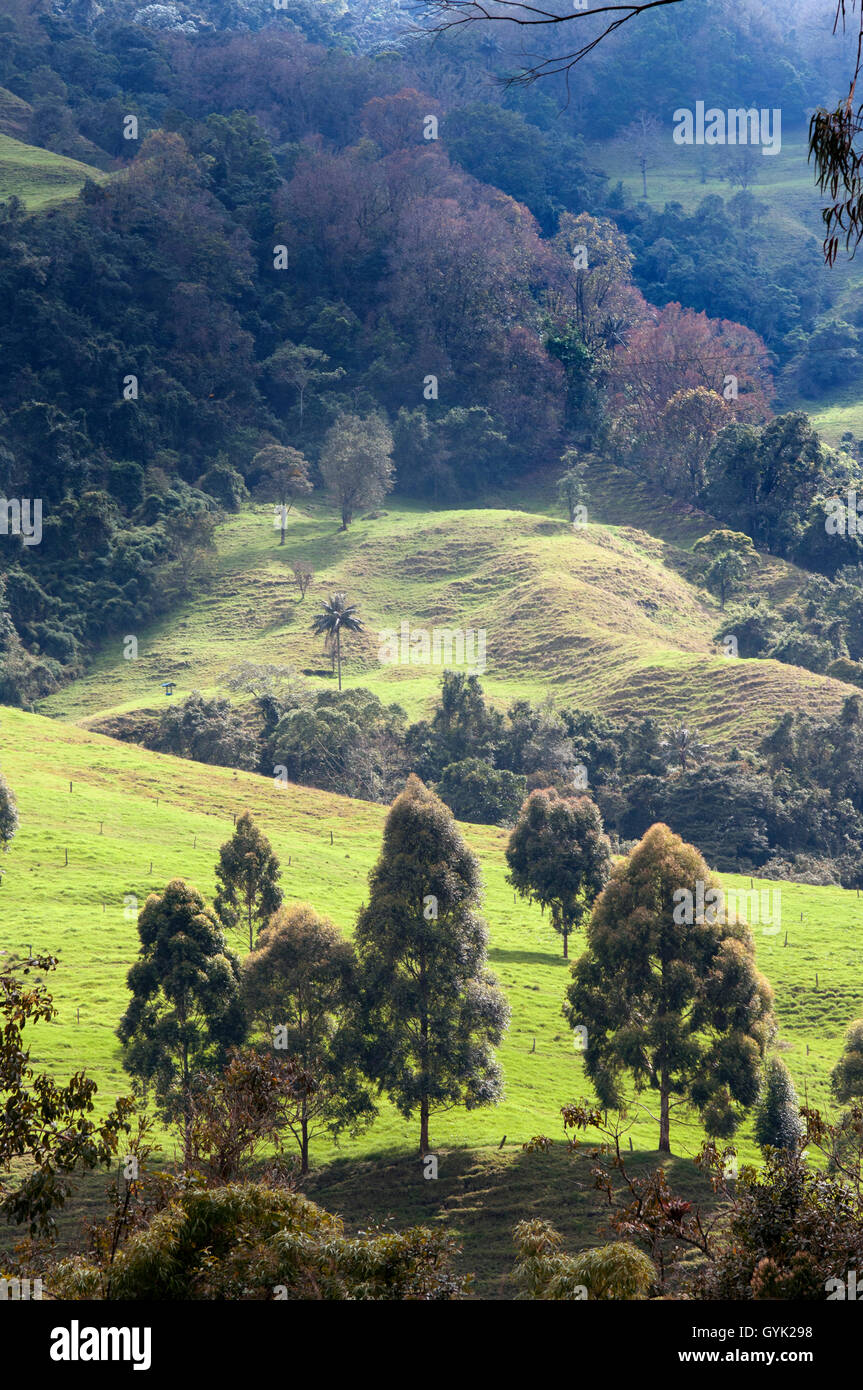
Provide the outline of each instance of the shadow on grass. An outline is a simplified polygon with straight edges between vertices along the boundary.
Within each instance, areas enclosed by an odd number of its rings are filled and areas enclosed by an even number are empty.
[[[511,1276],[515,1261],[514,1226],[521,1220],[537,1218],[550,1222],[563,1236],[563,1249],[570,1253],[617,1238],[608,1225],[608,1203],[593,1187],[589,1149],[575,1156],[561,1140],[545,1153],[528,1153],[513,1141],[501,1148],[441,1148],[436,1151],[438,1177],[423,1176],[428,1169],[416,1150],[381,1150],[361,1159],[338,1159],[310,1173],[302,1184],[303,1193],[323,1208],[342,1217],[348,1232],[404,1229],[417,1225],[446,1228],[462,1248],[456,1262],[460,1272],[473,1274],[472,1296],[481,1299],[513,1299],[517,1290]],[[77,1178],[68,1206],[59,1213],[56,1255],[85,1250],[87,1222],[104,1220],[108,1212],[107,1188],[113,1179],[105,1170]],[[691,1160],[674,1157],[663,1162],[673,1192],[710,1210],[714,1200],[709,1185]],[[627,1158],[632,1174],[644,1176],[660,1162],[656,1151],[637,1151]],[[0,1227],[0,1251],[9,1253],[24,1232],[13,1227]]]
[[[571,1252],[617,1238],[608,1226],[608,1205],[602,1194],[594,1191],[589,1154],[574,1156],[562,1141],[546,1153],[529,1154],[513,1143],[501,1149],[439,1149],[437,1178],[424,1178],[424,1165],[418,1154],[395,1152],[377,1154],[360,1161],[339,1160],[308,1176],[306,1194],[325,1208],[342,1216],[349,1231],[368,1229],[371,1223],[396,1229],[418,1224],[446,1227],[460,1243],[459,1269],[474,1274],[473,1296],[483,1299],[512,1299],[517,1292],[510,1276],[516,1259],[512,1232],[517,1222],[535,1217],[551,1222],[562,1235],[564,1250]],[[690,1159],[672,1158],[664,1163],[673,1191],[708,1208],[713,1199],[709,1185]],[[631,1155],[631,1172],[643,1176],[659,1164],[659,1153],[644,1151]]]
[[[512,950],[496,947],[489,947],[488,956],[490,962],[511,964],[556,965],[568,968],[572,966],[576,957],[573,953],[568,960],[563,958],[562,954],[556,956],[550,952],[543,952],[524,950]]]

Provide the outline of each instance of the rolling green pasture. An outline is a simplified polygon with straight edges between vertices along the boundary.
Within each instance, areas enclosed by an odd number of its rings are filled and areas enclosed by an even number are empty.
[[[269,779],[158,755],[58,722],[7,708],[0,724],[0,762],[18,797],[22,825],[4,859],[0,906],[0,949],[16,952],[28,947],[58,954],[62,963],[51,979],[59,1016],[33,1032],[33,1061],[62,1075],[83,1066],[98,1080],[103,1101],[125,1091],[127,1084],[114,1031],[126,1001],[125,974],[137,951],[135,908],[173,877],[185,876],[210,896],[218,849],[231,832],[234,812],[250,809],[273,842],[281,861],[286,899],[310,901],[349,933],[379,848],[386,808],[300,787],[277,788]],[[504,830],[466,825],[464,834],[481,861],[492,965],[512,1004],[512,1025],[500,1053],[506,1076],[506,1099],[494,1109],[444,1114],[433,1121],[432,1141],[446,1149],[505,1145],[515,1152],[533,1133],[559,1134],[559,1105],[585,1092],[581,1062],[559,1011],[568,977],[559,940],[537,910],[516,901],[505,881]],[[802,1095],[823,1106],[828,1101],[828,1077],[849,1022],[863,1011],[863,901],[852,891],[781,884],[781,932],[755,930],[759,964],[774,986],[781,1029],[779,1044]],[[373,1129],[341,1150],[347,1157],[411,1153],[417,1129],[384,1103]],[[701,1139],[695,1118],[679,1113],[672,1132],[677,1154],[694,1153]],[[657,1126],[646,1115],[632,1130],[636,1149],[654,1150]],[[319,1164],[334,1155],[320,1143],[313,1157]],[[726,876],[726,885],[749,888],[749,881]]]
[[[715,638],[723,620],[716,600],[686,577],[692,570],[687,547],[714,524],[702,513],[659,506],[631,475],[600,469],[591,487],[596,522],[575,530],[558,515],[509,507],[427,511],[397,500],[374,519],[358,519],[345,534],[321,504],[292,516],[287,543],[280,548],[268,508],[248,508],[220,525],[213,574],[183,606],[138,633],[138,659],[126,660],[121,636],[106,644],[85,677],[42,701],[39,712],[94,725],[127,711],[163,706],[162,680],[176,681],[175,701],[195,689],[215,693],[241,660],[291,665],[322,687],[335,683],[321,643],[309,630],[318,599],[342,588],[358,606],[366,630],[344,641],[344,684],[369,687],[386,702],[398,701],[413,719],[428,711],[438,687],[442,666],[381,663],[381,633],[410,628],[486,629],[484,688],[497,703],[545,696],[612,714],[691,720],[717,744],[761,734],[783,709],[800,708],[824,715],[838,710],[849,689],[837,681],[776,662],[727,660]],[[752,586],[781,599],[793,595],[799,579],[792,567],[767,558]],[[312,565],[316,582],[300,602],[289,571],[296,559]]]
[[[740,161],[742,147],[679,145],[673,141],[673,121],[669,112],[660,129],[647,145],[647,202],[662,207],[666,202],[677,201],[689,212],[694,211],[704,197],[717,193],[726,200],[740,188],[730,178]],[[757,148],[750,169],[750,191],[773,208],[791,217],[818,217],[818,192],[807,156],[808,151],[806,135],[803,130],[783,128],[781,148],[777,155],[763,155]],[[590,147],[593,158],[612,184],[620,180],[632,200],[639,201],[644,197],[639,142],[623,135],[611,141],[595,142]]]
[[[54,204],[76,196],[88,178],[98,182],[106,177],[103,172],[88,165],[44,149],[26,144],[7,135],[0,133],[0,201],[16,195],[30,211],[44,210]]]

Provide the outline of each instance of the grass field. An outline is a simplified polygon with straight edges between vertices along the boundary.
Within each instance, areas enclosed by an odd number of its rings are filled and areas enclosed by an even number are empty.
[[[26,144],[5,134],[0,134],[0,200],[17,196],[30,211],[42,210],[77,195],[87,178],[99,182],[106,177],[103,171],[44,149]]]
[[[850,431],[858,438],[863,437],[863,397],[860,386],[852,385],[834,395],[828,404],[819,401],[800,404],[810,415],[813,425],[826,442],[834,447],[839,445],[843,434]]]
[[[5,710],[0,727],[0,764],[18,796],[22,826],[4,860],[0,902],[2,950],[32,948],[59,954],[62,964],[51,980],[59,1011],[57,1020],[34,1033],[34,1061],[62,1074],[85,1064],[98,1080],[105,1101],[127,1087],[114,1030],[126,1003],[125,974],[138,949],[134,908],[173,877],[187,877],[209,897],[219,847],[231,834],[234,813],[249,808],[269,835],[281,860],[286,899],[310,901],[349,933],[366,890],[367,876],[379,851],[385,808],[302,787],[277,788],[268,778],[176,760],[20,711]],[[445,1147],[497,1145],[503,1135],[516,1147],[537,1131],[557,1136],[559,1106],[583,1091],[582,1065],[560,1012],[568,975],[558,939],[537,910],[516,901],[505,881],[505,830],[469,826],[465,836],[481,860],[492,964],[512,1004],[512,1025],[500,1054],[506,1073],[506,1099],[492,1110],[455,1111],[433,1121],[433,1141]],[[827,1101],[827,1074],[840,1051],[844,1029],[863,1007],[863,902],[854,892],[782,884],[782,930],[777,936],[756,927],[758,962],[776,989],[781,1046],[801,1093],[821,1104]],[[385,1104],[372,1131],[343,1147],[348,1156],[412,1151],[417,1130]],[[675,1152],[692,1152],[699,1146],[700,1128],[690,1116],[675,1125]],[[633,1130],[636,1148],[655,1149],[657,1127],[646,1118]],[[726,885],[748,888],[749,882],[727,875]],[[320,1145],[316,1161],[332,1156]]]
[[[30,104],[6,88],[0,85],[0,132],[17,140],[23,137],[27,130],[33,109]]]
[[[126,710],[164,706],[163,680],[176,681],[175,701],[194,689],[215,692],[238,661],[290,664],[324,687],[334,683],[320,642],[309,630],[318,599],[342,588],[359,607],[366,631],[345,643],[344,683],[369,687],[386,701],[398,701],[413,718],[429,710],[441,677],[441,665],[387,665],[378,658],[382,632],[411,628],[485,629],[487,650],[483,686],[497,702],[546,696],[613,714],[693,720],[712,741],[726,744],[755,737],[787,707],[825,714],[839,710],[849,686],[775,661],[727,660],[715,638],[723,619],[716,600],[686,577],[693,569],[687,547],[715,523],[703,514],[657,502],[630,473],[604,468],[592,480],[592,524],[574,530],[539,497],[529,499],[530,511],[514,507],[429,512],[397,500],[374,520],[357,520],[346,534],[339,531],[332,511],[320,505],[292,516],[286,546],[279,547],[268,509],[257,507],[230,518],[220,527],[213,576],[182,608],[138,633],[138,659],[126,661],[121,637],[106,646],[85,677],[42,702],[39,712],[96,725]],[[801,577],[791,566],[766,558],[752,586],[779,601],[793,596]],[[300,603],[289,569],[300,558],[315,569],[315,584]]]

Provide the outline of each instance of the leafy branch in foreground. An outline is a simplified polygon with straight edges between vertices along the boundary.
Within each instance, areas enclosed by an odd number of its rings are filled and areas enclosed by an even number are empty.
[[[700,1207],[674,1193],[663,1168],[658,1167],[641,1176],[629,1171],[623,1145],[638,1113],[622,1109],[611,1117],[598,1108],[583,1104],[568,1104],[561,1109],[564,1131],[572,1131],[568,1146],[575,1155],[581,1153],[582,1142],[575,1134],[589,1130],[600,1134],[600,1141],[590,1151],[589,1156],[594,1189],[603,1194],[609,1213],[609,1225],[619,1239],[638,1242],[645,1246],[656,1270],[660,1287],[664,1290],[675,1267],[687,1252],[695,1252],[705,1260],[713,1255],[712,1237],[720,1215],[707,1216]],[[720,1149],[711,1141],[704,1145],[697,1161],[710,1176],[715,1192],[730,1196],[726,1176],[734,1149]]]
[[[863,156],[855,147],[855,141],[863,128],[863,104],[855,105],[856,86],[863,64],[863,2],[860,6],[855,66],[846,98],[832,112],[819,107],[811,117],[809,132],[809,160],[814,163],[818,188],[833,200],[821,210],[825,231],[823,246],[825,262],[832,267],[838,253],[840,235],[844,233],[846,250],[853,256],[863,236]],[[857,0],[838,0],[833,30],[846,27],[846,1],[852,12],[857,11]]]
[[[0,974],[0,1219],[27,1227],[31,1236],[51,1236],[55,1226],[54,1211],[63,1207],[69,1194],[72,1173],[109,1164],[116,1153],[120,1134],[129,1131],[129,1118],[135,1106],[131,1098],[119,1098],[109,1114],[99,1122],[89,1118],[98,1086],[82,1072],[76,1072],[65,1086],[33,1068],[23,1034],[27,1025],[51,1021],[56,1015],[52,997],[39,975],[56,969],[57,957],[38,953],[22,960],[11,960]],[[9,1170],[22,1160],[26,1171],[20,1179]]]
[[[627,1136],[641,1107],[610,1116],[597,1107],[583,1102],[562,1107],[564,1130],[573,1132],[569,1150],[590,1163],[594,1190],[603,1194],[609,1215],[608,1226],[618,1241],[647,1250],[655,1270],[654,1291],[701,1300],[805,1300],[844,1299],[846,1271],[860,1268],[863,1250],[863,1108],[855,1104],[831,1121],[809,1107],[800,1108],[798,1134],[788,1148],[763,1145],[763,1163],[737,1167],[732,1150],[707,1141],[693,1160],[712,1188],[713,1202],[698,1203],[674,1192],[662,1167],[640,1174],[632,1172],[633,1156],[625,1151]],[[527,1295],[545,1298],[576,1298],[567,1279],[571,1268],[554,1269],[554,1261],[564,1260],[547,1241],[532,1256],[544,1263],[537,1276],[546,1275],[546,1291]],[[553,1142],[540,1134],[523,1147],[530,1152],[545,1153]],[[808,1157],[817,1150],[817,1166]]]

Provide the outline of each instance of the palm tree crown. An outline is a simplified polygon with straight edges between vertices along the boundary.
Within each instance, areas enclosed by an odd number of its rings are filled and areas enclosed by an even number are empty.
[[[691,729],[684,725],[668,728],[659,746],[664,750],[672,762],[676,761],[683,772],[688,771],[690,762],[698,763],[703,761],[709,750],[700,738],[697,729]]]
[[[338,665],[338,688],[342,689],[340,643],[341,631],[359,632],[363,630],[363,623],[357,616],[357,605],[348,604],[344,593],[340,592],[321,602],[321,610],[312,621],[312,630],[315,635],[324,636],[335,641]]]

